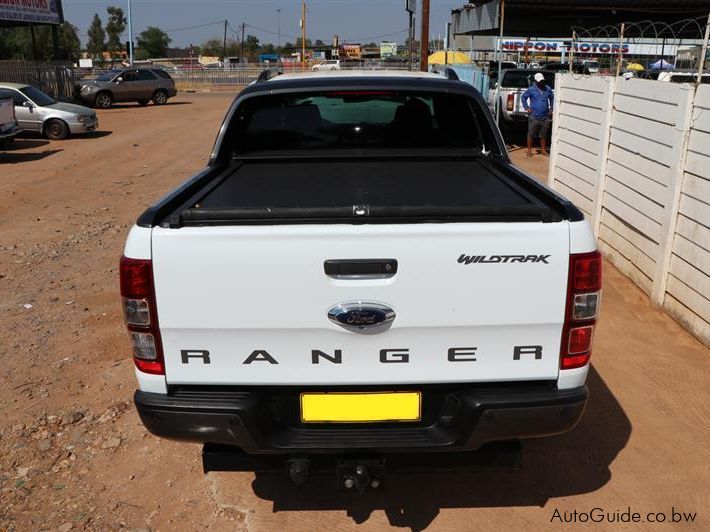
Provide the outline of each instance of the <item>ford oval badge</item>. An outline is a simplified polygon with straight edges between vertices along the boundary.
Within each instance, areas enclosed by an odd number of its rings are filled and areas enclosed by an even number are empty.
[[[368,334],[375,334],[386,331],[391,325],[396,316],[395,310],[386,305],[379,303],[357,301],[353,302],[342,303],[331,308],[328,313],[328,318],[334,323],[350,331]]]

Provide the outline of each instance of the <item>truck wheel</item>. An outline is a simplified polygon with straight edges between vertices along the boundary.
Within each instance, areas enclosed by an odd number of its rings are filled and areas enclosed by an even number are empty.
[[[168,99],[168,97],[167,93],[163,90],[157,90],[154,94],[152,99],[155,105],[162,105],[166,103]]]
[[[110,93],[104,91],[97,94],[95,101],[95,107],[102,109],[106,109],[110,108],[113,103],[113,99]]]
[[[45,135],[48,139],[55,140],[62,140],[68,137],[69,133],[69,129],[66,123],[61,120],[57,119],[50,119],[45,126]]]

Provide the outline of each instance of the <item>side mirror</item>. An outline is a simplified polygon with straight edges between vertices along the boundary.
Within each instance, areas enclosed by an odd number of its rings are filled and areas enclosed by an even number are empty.
[[[25,100],[22,104],[23,107],[28,108],[31,112],[34,108],[34,105],[29,100]]]
[[[123,82],[123,77],[119,77],[115,79],[116,83],[120,83]]]

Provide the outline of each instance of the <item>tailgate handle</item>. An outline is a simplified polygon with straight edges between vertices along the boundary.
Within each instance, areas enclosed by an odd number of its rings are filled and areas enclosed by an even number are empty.
[[[326,260],[324,263],[324,268],[326,275],[335,278],[357,279],[370,278],[387,278],[392,277],[397,273],[398,267],[398,262],[394,259],[344,259],[340,260]]]

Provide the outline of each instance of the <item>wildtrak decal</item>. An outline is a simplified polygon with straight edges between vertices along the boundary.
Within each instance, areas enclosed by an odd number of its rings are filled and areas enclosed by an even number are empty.
[[[463,254],[458,258],[458,263],[467,265],[474,264],[494,264],[517,263],[539,263],[550,264],[548,260],[552,255],[503,255],[481,256],[472,256]]]

